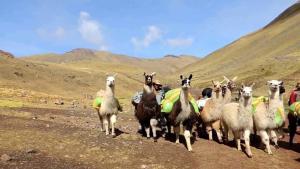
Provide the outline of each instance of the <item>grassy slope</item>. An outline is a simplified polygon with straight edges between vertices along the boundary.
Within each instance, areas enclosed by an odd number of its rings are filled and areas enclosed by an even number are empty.
[[[83,99],[86,94],[93,96],[100,88],[104,89],[106,74],[118,73],[116,81],[116,92],[118,97],[121,98],[121,102],[128,102],[134,92],[141,90],[143,81],[143,71],[149,72],[156,71],[158,75],[157,78],[161,79],[169,73],[174,71],[186,65],[182,63],[183,59],[188,64],[197,60],[197,58],[188,56],[173,58],[166,57],[161,59],[141,59],[119,55],[115,55],[107,52],[92,52],[89,50],[81,49],[61,55],[53,54],[48,54],[18,59],[7,58],[0,55],[0,89],[0,97],[10,97],[3,88],[10,89],[24,89],[37,92],[34,97],[44,98],[46,93],[53,96],[50,98],[60,97],[74,99]],[[21,93],[17,90],[15,90],[16,93]]]
[[[293,11],[292,15],[285,15],[285,13],[290,12],[290,8],[286,11],[278,18],[274,20],[271,24],[264,28],[253,33],[243,37],[219,50],[211,54],[197,62],[183,69],[185,73],[192,72],[197,76],[195,82],[197,86],[207,86],[212,79],[222,79],[222,75],[226,75],[230,77],[239,76],[239,80],[243,81],[247,83],[254,81],[257,83],[257,93],[260,94],[265,91],[264,85],[267,79],[281,79],[286,81],[289,89],[294,85],[295,80],[299,80],[300,76],[294,76],[299,75],[300,71],[300,4],[293,5]]]

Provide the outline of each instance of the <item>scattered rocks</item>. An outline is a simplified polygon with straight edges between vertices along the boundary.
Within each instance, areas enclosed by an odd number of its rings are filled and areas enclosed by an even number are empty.
[[[51,126],[48,124],[46,124],[46,127],[49,128]]]
[[[147,167],[147,165],[143,165],[145,164],[141,165],[141,169],[146,169]]]
[[[40,103],[45,104],[47,104],[47,100],[45,99],[40,99]]]
[[[28,149],[27,148],[26,153],[31,154],[37,153],[37,150],[33,149]]]
[[[4,154],[1,156],[1,161],[8,162],[6,161],[11,161],[12,159],[12,157],[8,156],[10,155]]]
[[[64,101],[61,99],[56,99],[54,103],[54,104],[59,105],[64,105]]]
[[[15,75],[19,77],[23,77],[23,73],[19,72],[14,72]]]

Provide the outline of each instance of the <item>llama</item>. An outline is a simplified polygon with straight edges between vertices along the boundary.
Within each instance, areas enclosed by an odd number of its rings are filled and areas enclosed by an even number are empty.
[[[222,86],[223,88],[222,87],[223,91],[222,89],[224,100],[224,104],[229,103],[231,102],[232,98],[232,93],[233,91],[236,87],[235,81],[237,80],[237,76],[236,76],[232,79],[231,80],[225,76],[223,76],[225,81],[226,81],[226,84]]]
[[[201,118],[206,127],[206,132],[207,132],[209,136],[209,140],[212,140],[212,130],[213,128],[216,132],[218,137],[219,142],[222,142],[222,137],[221,133],[220,124],[221,109],[223,105],[224,102],[222,94],[222,82],[214,81],[212,81],[213,86],[213,90],[211,98],[208,100],[206,102],[200,115]]]
[[[246,153],[250,158],[252,157],[252,153],[250,147],[250,135],[251,131],[253,128],[252,107],[252,89],[254,85],[253,83],[250,87],[249,87],[242,85],[242,87],[240,91],[240,94],[239,103],[230,103],[226,104],[223,106],[221,118],[222,126],[224,129],[224,140],[227,141],[228,139],[228,129],[232,130],[237,146],[237,148],[240,152],[241,150],[240,138],[243,134],[244,138],[246,147]]]
[[[191,131],[193,127],[193,125],[196,121],[197,115],[195,109],[192,104],[189,98],[190,98],[189,94],[189,90],[192,77],[192,73],[188,78],[184,78],[181,74],[180,78],[182,82],[180,91],[179,95],[179,99],[175,102],[170,113],[165,114],[166,120],[167,118],[168,125],[172,125],[174,129],[174,132],[176,136],[176,141],[177,145],[179,142],[179,138],[180,128],[181,124],[184,128],[184,136],[186,143],[188,151],[192,151],[191,140]]]
[[[272,140],[274,143],[276,148],[278,148],[277,139],[276,132],[275,134],[275,129],[276,129],[283,126],[286,118],[284,111],[283,98],[283,94],[285,90],[283,86],[283,82],[281,81],[276,80],[272,80],[267,82],[267,83],[269,87],[269,91],[268,102],[262,102],[258,104],[255,108],[255,111],[253,116],[254,124],[256,130],[259,134],[263,143],[266,145],[267,152],[268,154],[272,154],[272,152],[270,146],[269,136],[267,132],[268,131],[270,131],[270,135]]]
[[[115,99],[115,78],[116,74],[112,76],[108,76],[106,80],[106,88],[105,93],[103,97],[103,102],[102,100],[101,106],[99,110],[99,117],[101,125],[104,124],[106,135],[109,135],[109,127],[111,127],[111,135],[115,137],[116,135],[115,130],[115,126],[117,118],[118,111],[122,111],[122,109],[117,99],[116,97]]]
[[[135,115],[139,122],[142,130],[145,130],[146,132],[147,139],[150,139],[150,126],[151,126],[154,142],[157,142],[157,133],[156,133],[158,122],[157,120],[160,114],[160,107],[157,102],[155,92],[153,85],[153,76],[155,75],[155,72],[149,75],[145,73],[144,72],[145,82],[143,89],[143,92],[141,100],[137,105],[135,111]]]

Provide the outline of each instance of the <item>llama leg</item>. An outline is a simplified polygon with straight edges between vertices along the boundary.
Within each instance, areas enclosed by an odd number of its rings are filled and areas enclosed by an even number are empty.
[[[212,129],[212,128],[211,124],[207,124],[206,129],[206,131],[209,137],[209,140],[213,140]]]
[[[176,136],[176,142],[174,143],[178,144],[179,142],[179,137],[180,129],[180,125],[178,126],[174,126],[173,129]]]
[[[222,136],[221,129],[220,120],[216,120],[218,121],[215,121],[212,125],[213,128],[216,132],[218,139],[219,142],[222,143]]]
[[[191,134],[189,130],[185,130],[184,133],[185,140],[187,145],[188,151],[192,151],[191,140],[190,141]]]
[[[228,129],[227,125],[223,125],[223,128],[224,132],[223,130],[224,134],[223,132],[224,136],[224,142],[227,143],[228,143]]]
[[[100,131],[103,132],[104,131],[103,122],[103,118],[100,114],[99,109],[97,109],[97,113],[99,118],[100,124]]]
[[[236,141],[237,148],[240,152],[242,150],[241,147],[240,139],[240,135],[239,131],[233,131],[235,141]]]
[[[278,143],[278,139],[275,131],[273,130],[270,131],[271,140],[274,142],[276,150],[277,149],[279,149]]]
[[[156,126],[157,126],[158,122],[156,119],[155,119],[151,119],[150,122],[151,127],[153,135],[154,141],[154,142],[158,142],[157,141]]]
[[[262,141],[266,146],[267,152],[268,154],[272,154],[269,141],[269,137],[268,133],[264,130],[260,130],[259,133]]]
[[[251,158],[252,156],[252,154],[250,146],[250,135],[251,131],[247,129],[244,131],[244,137],[246,150],[246,154],[249,155],[247,156]]]
[[[150,127],[148,125],[146,128],[145,126],[146,135],[147,139],[150,139]]]
[[[222,143],[222,134],[220,129],[216,129],[216,131],[219,143]]]
[[[103,121],[103,125],[104,123],[106,135],[109,135],[109,125],[108,116],[104,116]]]
[[[112,130],[112,134],[111,132],[112,136],[113,136],[117,135],[115,133],[115,126],[117,118],[117,116],[113,114],[112,116],[111,114],[110,121],[111,126]]]
[[[106,131],[104,129],[103,121],[103,117],[100,116],[100,131],[102,132]]]

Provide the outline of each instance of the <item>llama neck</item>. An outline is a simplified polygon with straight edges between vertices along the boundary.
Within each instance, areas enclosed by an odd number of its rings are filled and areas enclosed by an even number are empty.
[[[270,91],[269,92],[269,103],[268,108],[269,106],[269,110],[268,112],[272,114],[273,114],[279,109],[277,108],[282,108],[284,107],[283,102],[283,94],[281,94],[279,93],[279,89],[274,92]]]
[[[214,101],[220,101],[222,98],[222,94],[219,90],[219,92],[214,91],[213,90],[211,99]]]
[[[247,109],[251,109],[252,107],[252,97],[246,98],[245,98],[241,96],[241,98],[239,102],[240,103],[240,107],[243,107]]]
[[[226,88],[226,91],[224,96],[224,100],[227,104],[228,103],[231,101],[232,94],[232,91],[230,89]]]
[[[248,117],[252,116],[252,97],[246,98],[245,99],[242,95],[239,101],[239,108],[238,110],[240,111],[238,111],[240,115],[240,116],[244,117]]]
[[[106,85],[106,90],[105,95],[108,97],[113,97],[114,95],[114,86],[111,87],[107,86]]]
[[[153,92],[153,86],[151,85],[144,84],[143,90],[144,92],[149,93]]]
[[[188,98],[188,89],[181,89],[180,96],[180,101],[182,105],[184,104],[185,105],[189,103]]]

